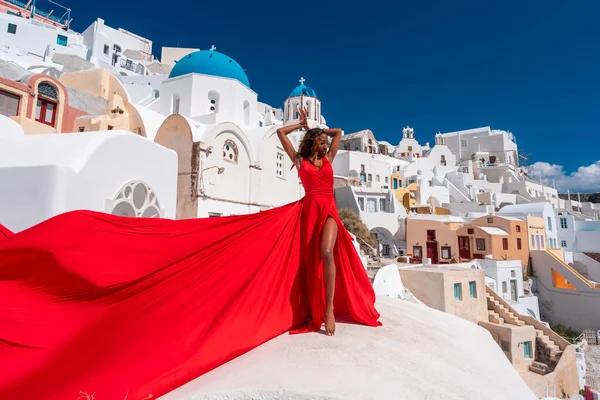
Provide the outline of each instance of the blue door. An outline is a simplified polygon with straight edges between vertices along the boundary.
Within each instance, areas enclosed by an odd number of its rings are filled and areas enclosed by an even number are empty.
[[[532,358],[531,355],[531,342],[524,342],[524,355],[525,359],[529,359]]]

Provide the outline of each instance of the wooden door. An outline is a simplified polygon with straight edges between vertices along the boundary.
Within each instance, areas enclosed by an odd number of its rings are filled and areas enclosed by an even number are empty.
[[[438,255],[437,242],[427,242],[427,258],[429,258],[430,259],[432,264],[437,264],[438,262]]]
[[[459,235],[458,239],[459,243],[459,257],[462,259],[470,259],[471,257],[470,246],[469,237],[460,237]]]

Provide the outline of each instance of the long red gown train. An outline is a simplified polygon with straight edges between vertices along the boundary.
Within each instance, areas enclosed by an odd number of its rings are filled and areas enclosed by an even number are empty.
[[[0,399],[13,400],[77,400],[83,392],[98,399],[132,400],[156,398],[279,335],[294,328],[296,332],[320,330],[323,319],[325,299],[320,243],[321,231],[328,216],[338,223],[338,237],[334,252],[336,267],[335,313],[369,326],[379,326],[374,292],[349,235],[339,219],[333,196],[333,170],[327,161],[320,170],[305,161],[299,172],[306,194],[300,201],[252,215],[188,220],[136,219],[88,211],[74,211],[57,216],[17,234],[3,229],[0,238]]]

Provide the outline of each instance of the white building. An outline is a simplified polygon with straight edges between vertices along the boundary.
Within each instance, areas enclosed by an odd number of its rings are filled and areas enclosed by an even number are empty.
[[[194,168],[198,171],[198,193],[197,216],[201,217],[252,213],[298,200],[304,194],[296,172],[284,151],[276,134],[277,128],[282,125],[282,110],[258,101],[258,94],[251,89],[249,80],[243,69],[234,59],[214,50],[205,50],[189,53],[178,60],[168,76],[124,77],[126,89],[136,101],[164,116],[178,116],[181,126],[171,122],[167,130],[173,135],[182,130],[190,133],[185,139],[198,152],[198,156],[190,156],[200,164]],[[316,125],[318,120],[324,120],[320,114],[322,105],[311,88],[307,88],[302,92],[302,83],[286,101],[284,109],[298,106],[300,99],[312,105],[313,114],[310,123]],[[296,132],[288,136],[297,147],[303,132]]]
[[[534,296],[529,293],[525,295],[523,280],[523,268],[520,260],[497,260],[484,259],[480,260],[476,260],[477,265],[484,270],[487,277],[493,280],[494,285],[487,285],[506,301],[517,311],[521,314],[532,317],[539,320],[540,318],[539,304],[537,296]]]
[[[84,209],[128,216],[175,218],[176,207],[177,155],[172,151],[130,132],[116,131],[64,134],[24,135],[20,126],[8,118],[0,116],[0,126],[13,133],[0,135],[0,185],[2,192],[0,199],[0,223],[14,231],[21,231],[56,215],[73,210]]]
[[[494,165],[507,164],[518,166],[518,151],[515,137],[512,133],[500,130],[493,130],[489,127],[478,128],[446,133],[442,134],[449,149],[456,155],[459,162],[475,160],[480,161],[482,165],[490,164]]]
[[[544,221],[547,240],[546,248],[558,248],[559,244],[558,233],[558,228],[556,222],[556,218],[554,210],[550,203],[544,202],[540,202],[538,203],[533,203],[513,205],[509,205],[502,208],[498,213],[501,216],[514,216],[524,218],[529,215],[543,218]]]
[[[405,167],[409,163],[388,156],[377,154],[373,154],[357,151],[350,151],[340,150],[333,162],[334,175],[355,178],[359,178],[365,186],[374,188],[389,189],[391,175],[394,169],[400,166]]]
[[[307,111],[307,122],[310,128],[325,125],[327,121],[322,117],[321,108],[321,102],[312,88],[304,85],[305,79],[301,77],[300,83],[290,94],[284,103],[283,110],[283,120],[284,124],[292,124],[297,123],[299,118],[298,109],[300,107],[305,107]]]
[[[104,24],[104,20],[98,18],[82,34],[67,28],[69,22],[63,21],[65,25],[57,23],[54,18],[29,18],[30,11],[15,2],[0,0],[0,11],[7,9],[7,13],[0,13],[0,58],[14,62],[27,69],[62,71],[66,68],[70,70],[97,67],[107,69],[113,73],[123,76],[134,75],[144,75],[169,72],[170,67],[161,65],[152,55],[152,41],[121,28],[115,29]],[[74,59],[65,61],[65,56],[75,57]],[[23,12],[21,16],[16,14]]]
[[[448,172],[456,170],[457,159],[456,157],[445,143],[445,138],[440,135],[436,135],[435,143],[434,147],[427,151],[425,156],[435,165],[439,168],[444,170]]]
[[[406,161],[410,161],[423,157],[424,153],[429,149],[429,142],[424,146],[420,145],[418,141],[414,138],[414,129],[410,127],[404,127],[403,130],[403,138],[399,143],[394,150],[394,157],[396,157]]]
[[[121,28],[115,29],[105,25],[103,19],[99,18],[82,33],[83,43],[86,46],[88,53],[86,58],[96,66],[115,71],[125,76],[132,74],[141,75],[145,75],[149,73],[144,66],[149,64],[155,59],[152,55],[152,43],[150,40],[134,34]]]

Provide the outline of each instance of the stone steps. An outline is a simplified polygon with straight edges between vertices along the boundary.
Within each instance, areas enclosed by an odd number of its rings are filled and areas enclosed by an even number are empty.
[[[489,322],[499,324],[504,324],[504,318],[500,317],[500,315],[492,310],[488,310],[489,318]]]
[[[548,374],[549,370],[547,365],[536,361],[534,361],[529,367],[529,371],[542,375]]]
[[[540,375],[545,375],[553,371],[560,359],[563,353],[558,345],[541,329],[535,329],[536,337],[535,346],[542,346],[537,350],[542,352],[543,358],[546,363],[535,361],[530,365],[529,370]],[[486,291],[486,297],[488,309],[489,322],[500,323],[496,321],[519,326],[527,325],[520,319],[516,313],[504,305],[491,294]]]
[[[520,320],[515,314],[503,305],[497,300],[493,298],[490,294],[486,293],[486,297],[488,305],[488,310],[492,310],[505,320],[503,322],[510,324],[520,326],[524,326],[525,322]]]

